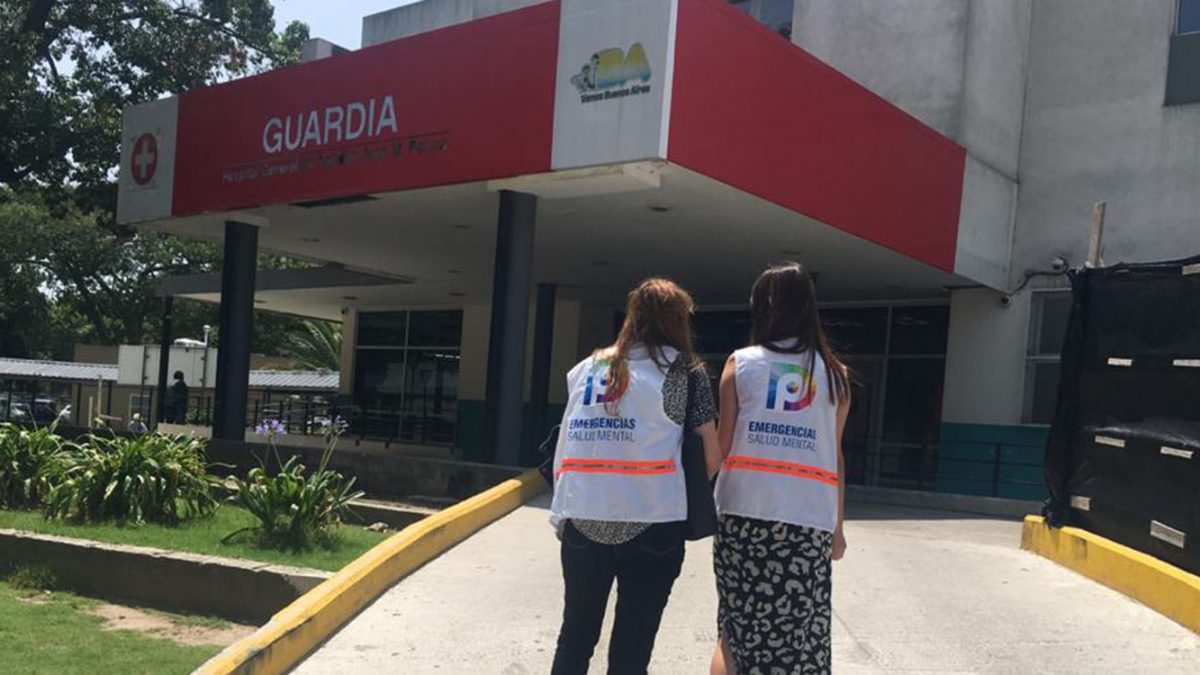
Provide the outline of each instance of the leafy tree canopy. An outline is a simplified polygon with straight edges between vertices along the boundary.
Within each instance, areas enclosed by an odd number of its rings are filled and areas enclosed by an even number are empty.
[[[157,340],[160,301],[154,291],[162,276],[210,272],[220,268],[220,251],[208,244],[116,225],[116,169],[119,163],[121,113],[126,107],[174,93],[295,63],[309,31],[305,23],[293,22],[277,33],[270,0],[0,0],[0,355],[69,357],[73,343],[138,343]],[[255,350],[277,352],[297,320],[259,313],[256,323]],[[216,324],[216,307],[184,302],[176,304],[177,335],[199,336],[202,324]],[[283,259],[263,257],[261,269],[297,264]]]

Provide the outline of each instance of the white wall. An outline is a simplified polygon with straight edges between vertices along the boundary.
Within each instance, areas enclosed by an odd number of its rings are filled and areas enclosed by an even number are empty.
[[[943,422],[989,424],[1018,424],[1022,421],[1025,363],[1031,295],[1028,291],[1011,297],[1011,303],[1005,307],[1001,302],[1002,294],[986,289],[965,289],[952,291],[943,404]]]
[[[1031,5],[1030,0],[987,2],[963,0],[807,0],[796,5],[792,40],[808,51],[964,147],[968,150],[954,272],[995,289],[1007,288],[1015,208]]]
[[[172,346],[168,358],[168,384],[173,382],[172,378],[174,371],[183,371],[186,384],[193,388],[215,387],[216,376],[217,349],[178,347]],[[156,345],[121,345],[118,354],[118,384],[141,386],[141,385],[156,386],[158,377],[160,348]]]
[[[1045,267],[1051,257],[1061,254],[1078,265],[1085,257],[1093,201],[1106,200],[1105,262],[1175,259],[1200,252],[1200,105],[1164,106],[1168,48],[1176,4],[1174,0],[1040,0],[1034,4],[1029,61],[1029,79],[1020,166],[1021,186],[1017,216],[1012,277],[1015,282],[1026,268]]]
[[[418,34],[531,5],[540,4],[547,0],[423,0],[412,4],[364,17],[362,32],[362,47],[369,46]]]

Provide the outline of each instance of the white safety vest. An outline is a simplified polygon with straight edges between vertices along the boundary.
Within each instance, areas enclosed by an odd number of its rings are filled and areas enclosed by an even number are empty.
[[[806,526],[833,532],[837,521],[837,405],[831,402],[824,361],[817,353],[811,374],[808,370],[810,354],[777,353],[757,345],[735,351],[736,385],[739,409],[730,454],[725,458],[716,487],[717,512]]]
[[[580,519],[654,523],[686,520],[687,511],[685,485],[681,465],[682,426],[666,416],[663,401],[664,372],[642,348],[630,351],[628,387],[620,397],[615,414],[609,415],[605,404],[612,394],[608,362],[589,357],[574,367],[568,375],[569,398],[560,428],[554,463],[554,489],[550,521],[557,526],[565,519]],[[668,360],[675,359],[677,351],[663,350]]]

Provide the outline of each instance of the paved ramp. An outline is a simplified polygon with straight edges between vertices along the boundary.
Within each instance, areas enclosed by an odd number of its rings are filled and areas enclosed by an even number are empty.
[[[834,569],[834,661],[836,673],[1193,673],[1200,672],[1200,637],[1113,591],[1017,548],[1020,523],[942,512],[858,505],[846,526],[850,552]],[[297,669],[303,675],[358,673],[540,674],[549,672],[563,603],[557,548],[544,502],[515,511],[394,586]],[[651,673],[705,674],[715,637],[715,602],[710,543],[692,544],[660,630]],[[608,625],[593,662],[593,672],[603,672]]]

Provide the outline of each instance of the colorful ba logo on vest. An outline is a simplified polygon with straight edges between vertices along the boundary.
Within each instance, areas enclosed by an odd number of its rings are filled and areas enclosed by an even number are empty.
[[[612,379],[608,361],[600,361],[593,365],[586,379],[583,405],[590,405],[603,404],[616,399],[618,392],[617,388],[612,386]]]
[[[770,363],[770,377],[767,395],[767,406],[768,410],[798,411],[808,407],[816,397],[816,387],[815,378],[810,377],[807,367],[786,363]]]
[[[587,63],[582,66],[579,73],[571,77],[572,84],[582,93],[621,87],[631,80],[645,82],[649,82],[651,75],[650,66],[643,45],[635,42],[630,47],[627,52],[618,47],[605,49],[594,53]],[[643,93],[639,91],[630,93]]]

